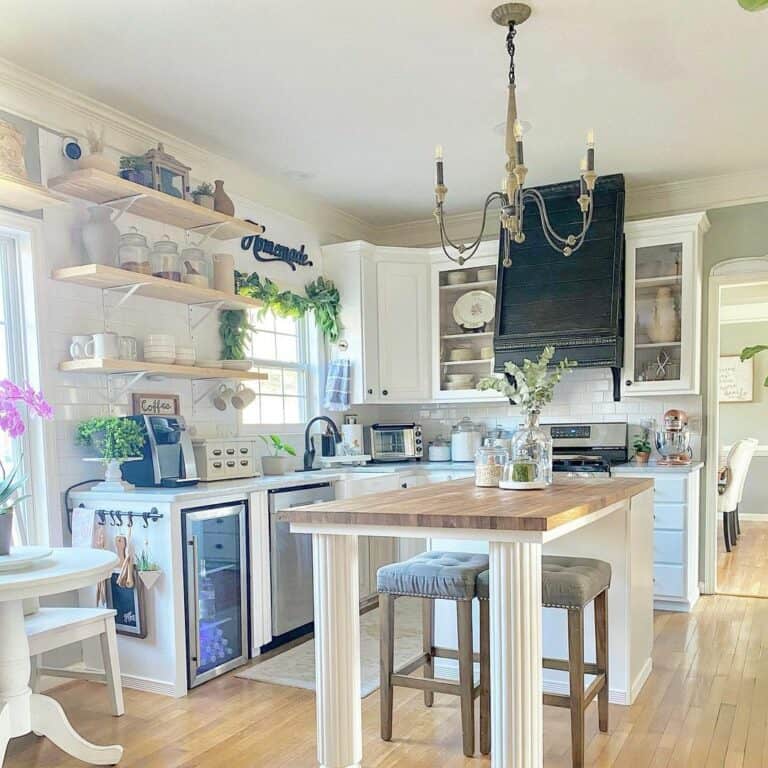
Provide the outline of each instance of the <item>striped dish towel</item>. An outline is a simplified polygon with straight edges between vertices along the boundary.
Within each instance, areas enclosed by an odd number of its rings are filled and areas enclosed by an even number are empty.
[[[325,393],[324,408],[329,411],[347,411],[350,407],[350,375],[351,365],[349,359],[338,359],[329,362]]]

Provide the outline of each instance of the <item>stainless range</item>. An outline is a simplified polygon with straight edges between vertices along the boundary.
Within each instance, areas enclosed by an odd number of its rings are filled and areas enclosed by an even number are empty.
[[[543,425],[550,433],[553,440],[553,470],[574,477],[590,477],[611,476],[611,465],[628,462],[627,434],[628,430],[627,423],[596,423]]]

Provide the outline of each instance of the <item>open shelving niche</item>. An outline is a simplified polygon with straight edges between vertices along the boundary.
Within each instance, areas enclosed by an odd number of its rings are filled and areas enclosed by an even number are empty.
[[[223,214],[96,169],[82,169],[49,180],[49,188],[55,191],[57,199],[64,201],[61,194],[107,206],[192,232],[221,241],[264,233],[263,225]],[[90,264],[54,270],[52,276],[54,280],[96,288],[104,294],[114,291],[123,294],[115,309],[136,295],[188,305],[190,335],[211,313],[221,309],[254,309],[263,305],[259,301],[209,288],[204,288],[104,265]],[[265,380],[266,374],[222,368],[160,364],[141,361],[104,359],[67,360],[59,365],[61,372],[131,377],[120,390],[125,391],[146,375],[194,380],[220,380],[224,379]],[[203,316],[193,322],[191,314],[192,307],[200,307],[206,310]]]

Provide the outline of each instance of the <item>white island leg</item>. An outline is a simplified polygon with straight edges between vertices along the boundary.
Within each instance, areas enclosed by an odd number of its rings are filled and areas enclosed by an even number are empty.
[[[318,759],[321,768],[359,768],[362,758],[361,696],[360,677],[360,642],[358,548],[357,536],[320,534],[314,533],[313,539],[314,613],[316,668],[316,696]]]
[[[489,542],[489,561],[491,677],[491,761],[493,768],[543,768],[543,735],[541,607],[541,569],[542,545],[537,542]]]
[[[0,626],[2,630],[2,641],[0,645],[0,767],[9,739],[27,734],[31,731],[47,736],[62,749],[69,754],[91,764],[106,765],[116,764],[122,757],[123,749],[119,746],[102,747],[91,744],[78,735],[69,723],[60,705],[50,697],[32,693],[29,687],[30,669],[29,647],[24,625],[23,602],[19,600],[0,602]]]

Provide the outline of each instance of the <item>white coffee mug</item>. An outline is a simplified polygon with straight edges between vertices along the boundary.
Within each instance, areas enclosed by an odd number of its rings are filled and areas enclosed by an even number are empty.
[[[253,390],[241,383],[231,397],[232,406],[237,410],[243,410],[255,400],[256,394]]]
[[[119,358],[119,336],[115,333],[107,332],[94,334],[92,338],[85,344],[84,352],[86,357],[93,358]]]
[[[216,394],[212,400],[214,407],[218,410],[225,411],[231,399],[234,394],[234,390],[226,385],[222,384],[218,389]]]
[[[69,353],[72,360],[84,359],[86,357],[85,348],[86,344],[91,340],[91,336],[85,335],[72,335],[72,341],[69,348]]]

